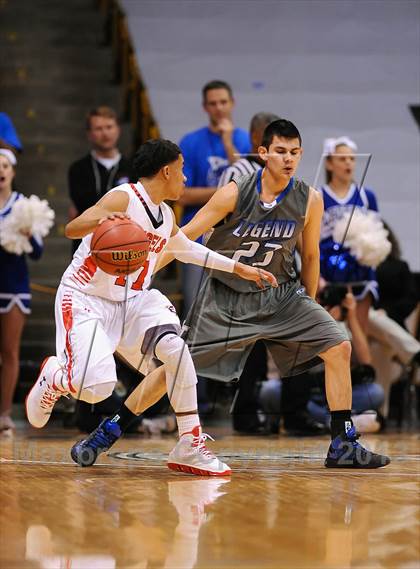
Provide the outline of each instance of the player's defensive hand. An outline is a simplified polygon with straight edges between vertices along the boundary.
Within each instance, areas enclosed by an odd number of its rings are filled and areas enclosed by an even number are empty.
[[[100,225],[105,221],[109,219],[109,220],[122,219],[130,219],[130,215],[126,213],[122,212],[113,212],[103,217],[99,220],[98,225]]]
[[[258,287],[262,289],[266,287],[267,283],[273,287],[278,287],[278,283],[277,280],[273,274],[267,271],[238,262],[235,263],[234,273],[246,280],[250,280],[255,282]]]

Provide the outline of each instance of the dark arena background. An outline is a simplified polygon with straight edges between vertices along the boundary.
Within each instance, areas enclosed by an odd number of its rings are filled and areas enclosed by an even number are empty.
[[[196,569],[420,568],[420,337],[420,196],[420,1],[411,0],[0,0],[0,569]],[[127,213],[147,219],[148,259],[129,276],[114,273],[113,292],[96,283],[112,278],[96,265],[89,238],[101,218],[124,215],[125,208],[94,205],[122,184],[131,197]],[[238,278],[247,272],[271,271],[280,283],[278,295],[293,286],[299,302],[322,304],[352,349],[313,360],[311,369],[299,369],[303,351],[322,340],[323,328],[307,339],[315,324],[311,316],[286,314],[284,304],[251,281]],[[173,218],[163,199],[186,235],[235,260],[234,274],[204,271],[197,263],[165,260],[165,247],[172,237],[162,231]],[[139,327],[135,343],[138,365],[119,352],[120,340],[133,333],[129,303],[150,293],[147,288],[162,292],[168,323],[147,299],[136,315]],[[179,356],[174,381],[162,346],[169,339],[181,342],[198,375]],[[324,205],[315,230],[308,196],[299,215],[290,213],[298,189]],[[78,336],[75,299],[86,298],[84,322],[95,322],[92,335]],[[171,140],[175,144],[140,160],[138,149],[151,139]],[[293,130],[264,142],[264,130],[285,120],[297,126],[301,141]],[[199,323],[218,348],[201,364]],[[163,383],[147,388],[146,373],[164,363]],[[59,284],[69,265],[74,285]],[[288,241],[299,226],[304,234],[288,249]],[[217,202],[209,227],[201,216]],[[177,409],[189,386],[191,406]],[[259,328],[251,343],[248,324],[253,319]],[[243,196],[228,210],[233,190]],[[351,411],[344,395],[344,384],[352,393]],[[314,353],[328,354],[333,342]],[[196,214],[204,231],[193,229]],[[96,379],[88,397],[90,372]],[[212,298],[206,285],[216,282]],[[131,406],[141,385],[139,403]],[[124,258],[139,258],[131,249]]]

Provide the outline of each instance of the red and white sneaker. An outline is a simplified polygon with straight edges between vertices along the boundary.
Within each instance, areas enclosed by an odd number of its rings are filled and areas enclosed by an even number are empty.
[[[189,538],[194,534],[194,528],[199,529],[202,524],[209,520],[209,516],[206,512],[206,507],[216,502],[218,498],[226,494],[226,491],[223,485],[232,483],[230,479],[226,477],[198,478],[190,479],[191,478],[177,477],[168,483],[168,488],[169,500],[176,509],[179,517],[179,523],[176,533],[186,534]]]
[[[206,447],[205,443],[206,439],[215,440],[207,434],[201,433],[201,428],[198,424],[190,433],[183,434],[177,444],[169,455],[167,464],[170,469],[190,474],[205,476],[227,476],[231,475],[231,471],[230,467],[221,461]]]
[[[31,389],[26,399],[26,414],[29,422],[33,427],[42,428],[48,421],[51,415],[54,405],[61,396],[66,396],[67,392],[59,389],[54,381],[58,373],[62,373],[62,369],[58,362],[58,360],[55,356],[51,356],[44,359],[41,366],[39,375],[34,385]]]

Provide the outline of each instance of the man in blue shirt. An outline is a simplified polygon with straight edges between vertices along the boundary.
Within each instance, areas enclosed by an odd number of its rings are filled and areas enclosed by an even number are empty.
[[[219,179],[225,169],[243,155],[249,154],[251,148],[248,131],[233,127],[232,116],[235,103],[230,85],[223,81],[215,80],[206,84],[202,90],[202,105],[209,118],[209,125],[185,135],[180,142],[180,146],[184,159],[184,173],[187,179],[185,193],[179,202],[184,208],[184,213],[181,225],[188,223],[199,209],[211,198],[217,188]],[[183,265],[183,276],[184,313],[187,313],[197,292],[202,274],[202,268],[194,265]]]
[[[217,81],[208,82],[202,89],[203,107],[209,118],[209,125],[185,135],[180,142],[180,147],[185,161],[184,166],[184,173],[187,178],[185,193],[181,201],[185,209],[183,222],[187,223],[194,215],[210,198],[217,189],[219,179],[224,170],[231,164],[250,151],[249,133],[242,129],[234,128],[232,120],[234,101],[231,87],[223,81]]]

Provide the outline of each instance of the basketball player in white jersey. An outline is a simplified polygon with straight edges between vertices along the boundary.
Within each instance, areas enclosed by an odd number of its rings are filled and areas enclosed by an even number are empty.
[[[181,151],[174,143],[164,140],[150,140],[140,147],[134,159],[134,165],[139,181],[135,184],[124,184],[113,189],[96,204],[66,226],[66,236],[73,239],[84,238],[61,281],[56,298],[56,356],[45,358],[38,378],[27,397],[26,406],[28,420],[34,427],[41,428],[48,422],[54,405],[61,396],[70,396],[92,404],[102,401],[111,395],[117,380],[113,354],[117,351],[127,363],[145,375],[154,369],[157,359],[165,366],[168,395],[177,417],[180,441],[171,454],[168,464],[171,468],[197,474],[225,475],[230,473],[229,467],[214,456],[205,446],[206,435],[202,434],[197,410],[196,373],[187,347],[180,335],[181,327],[173,305],[158,290],[148,289],[158,256],[168,245],[180,261],[234,273],[261,286],[264,280],[277,287],[277,281],[271,273],[236,262],[188,239],[177,227],[172,210],[163,200],[177,200],[182,193],[185,181]],[[97,267],[90,253],[91,234],[104,219],[132,218],[146,231],[151,243],[147,261],[139,270],[127,276],[111,276]],[[105,419],[99,427],[98,448],[102,436],[108,440],[119,435],[125,423],[132,420],[133,414],[127,408],[127,417],[119,415],[113,420]]]

